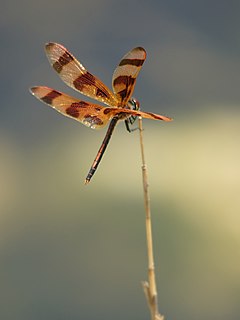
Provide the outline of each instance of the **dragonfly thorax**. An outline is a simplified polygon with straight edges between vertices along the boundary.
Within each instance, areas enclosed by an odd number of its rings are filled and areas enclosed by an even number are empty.
[[[139,101],[134,98],[132,98],[128,101],[127,108],[133,110],[138,110],[140,109],[140,105]]]
[[[126,128],[128,132],[131,132],[135,130],[136,129],[131,129],[131,125],[133,125],[133,124],[137,118],[138,117],[134,115],[130,115],[130,117],[129,115],[125,121]],[[133,110],[138,110],[140,109],[140,105],[139,101],[134,98],[131,98],[128,102],[126,109],[127,108]]]

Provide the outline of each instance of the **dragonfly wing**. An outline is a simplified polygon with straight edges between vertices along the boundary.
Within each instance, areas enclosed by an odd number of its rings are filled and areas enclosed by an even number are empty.
[[[160,115],[153,113],[149,112],[145,112],[137,110],[132,110],[124,108],[105,108],[104,113],[109,113],[111,114],[111,118],[116,116],[120,119],[118,120],[124,120],[129,117],[131,116],[135,116],[139,117],[146,118],[154,120],[160,120],[168,122],[173,120],[173,119],[166,116]]]
[[[74,119],[91,128],[96,129],[104,127],[113,116],[111,112],[104,113],[105,109],[113,109],[111,108],[106,108],[100,105],[90,103],[80,100],[74,98],[61,92],[55,90],[48,87],[41,86],[37,86],[30,89],[31,93],[37,98],[46,104],[52,107],[64,115]]]
[[[123,57],[118,66],[115,70],[113,74],[112,82],[113,90],[119,102],[119,105],[123,108],[126,106],[132,95],[135,85],[136,79],[146,58],[146,51],[141,47],[136,47],[129,52]]]
[[[48,58],[51,65],[65,83],[72,88],[78,91],[87,96],[114,107],[117,106],[118,101],[115,96],[109,88],[105,85],[95,76],[88,72],[86,68],[64,47],[62,45],[55,43],[47,43],[45,47],[46,54]]]

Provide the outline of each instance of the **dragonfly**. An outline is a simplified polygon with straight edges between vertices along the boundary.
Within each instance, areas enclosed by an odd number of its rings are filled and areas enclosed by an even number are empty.
[[[140,111],[140,104],[132,95],[135,85],[137,77],[146,58],[146,52],[144,48],[140,47],[134,48],[124,55],[113,74],[112,81],[113,92],[101,81],[87,70],[65,47],[58,43],[50,42],[45,45],[45,51],[50,64],[64,82],[69,86],[82,94],[98,101],[106,105],[107,107],[78,99],[56,90],[45,86],[35,86],[30,88],[30,92],[38,99],[64,115],[74,119],[93,129],[100,129],[109,124],[105,137],[95,158],[85,180],[85,184],[88,184],[96,171],[106,149],[112,135],[114,129],[119,121],[125,121],[126,129],[130,132],[134,130],[131,127],[137,117],[166,121],[171,121],[171,118],[153,113]]]

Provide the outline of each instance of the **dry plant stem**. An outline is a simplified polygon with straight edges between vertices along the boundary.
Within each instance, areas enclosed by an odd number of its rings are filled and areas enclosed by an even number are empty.
[[[155,271],[153,250],[152,231],[150,204],[149,188],[148,179],[147,168],[145,160],[144,150],[143,135],[142,119],[143,118],[139,117],[139,125],[140,143],[142,162],[142,173],[143,183],[144,197],[144,201],[146,216],[146,239],[147,243],[148,265],[148,282],[146,281],[142,282],[144,291],[148,304],[151,314],[151,320],[162,320],[165,318],[159,313],[158,309],[157,290],[155,276]]]

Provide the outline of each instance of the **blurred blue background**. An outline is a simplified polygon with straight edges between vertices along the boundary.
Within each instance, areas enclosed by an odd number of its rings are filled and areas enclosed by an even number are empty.
[[[140,100],[142,109],[173,117],[173,123],[144,120],[144,136],[150,184],[157,279],[160,311],[169,319],[237,320],[240,314],[240,147],[239,143],[240,131],[240,89],[240,36],[240,1],[138,1],[114,0],[24,1],[2,0],[0,13],[1,39],[0,192],[0,319],[9,320],[72,319],[150,319],[141,284],[147,275],[144,215],[141,179],[141,165],[138,132],[129,135],[122,123],[118,125],[102,162],[90,185],[86,187],[83,182],[106,131],[91,130],[43,105],[29,94],[28,87],[35,85],[46,85],[81,98],[77,93],[66,87],[51,68],[44,54],[44,42],[55,41],[64,45],[93,73],[110,86],[112,73],[122,56],[134,46],[143,46],[147,52],[147,58],[138,79],[134,95]]]

